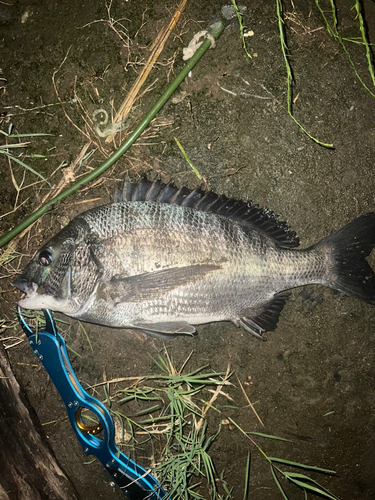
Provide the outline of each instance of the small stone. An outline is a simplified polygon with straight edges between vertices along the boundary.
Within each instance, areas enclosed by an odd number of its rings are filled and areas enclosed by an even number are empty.
[[[237,15],[234,9],[233,5],[227,5],[222,7],[221,12],[222,15],[226,20],[230,20],[236,17]],[[242,15],[247,11],[247,7],[245,6],[238,6],[237,8]]]

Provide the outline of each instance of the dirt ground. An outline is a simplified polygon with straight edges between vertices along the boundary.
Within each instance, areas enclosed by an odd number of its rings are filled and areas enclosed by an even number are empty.
[[[39,246],[76,214],[91,207],[110,202],[116,185],[127,175],[136,181],[142,173],[193,188],[199,183],[172,139],[176,136],[197,169],[213,191],[231,197],[249,199],[278,213],[299,235],[302,247],[307,247],[358,216],[375,209],[375,171],[373,165],[375,142],[375,100],[359,81],[340,44],[329,35],[314,1],[284,1],[287,40],[295,81],[293,92],[295,116],[312,136],[334,145],[334,149],[323,148],[305,135],[287,114],[286,66],[281,53],[275,2],[242,0],[247,9],[242,21],[255,35],[245,38],[252,60],[243,52],[237,22],[229,23],[213,50],[209,50],[177,91],[178,102],[169,101],[159,114],[159,120],[105,176],[105,182],[75,195],[47,214],[18,245],[22,269]],[[293,290],[275,332],[267,333],[265,343],[228,323],[199,326],[196,338],[180,338],[167,345],[177,367],[194,351],[189,366],[192,370],[207,363],[212,371],[223,372],[230,361],[233,386],[227,390],[237,405],[227,413],[245,430],[281,436],[293,442],[256,439],[268,455],[336,470],[336,476],[310,474],[340,499],[375,499],[375,309],[369,305],[316,285]],[[148,48],[177,6],[172,1],[113,1],[109,14],[104,0],[86,2],[19,0],[0,3],[1,97],[1,130],[8,131],[10,122],[18,133],[50,133],[50,137],[34,138],[23,159],[57,185],[65,166],[76,159],[89,137],[96,152],[81,166],[78,175],[98,166],[112,147],[86,127],[95,109],[117,110],[148,58]],[[57,460],[75,486],[82,500],[122,498],[122,493],[110,487],[106,473],[98,463],[89,465],[66,419],[62,401],[24,339],[8,351],[13,368],[39,418]],[[151,359],[163,346],[163,340],[138,337],[134,333],[85,324],[93,349],[76,321],[71,322],[67,343],[78,355],[70,354],[77,375],[84,387],[110,378],[147,375],[156,371]],[[233,487],[232,500],[242,500],[248,451],[252,451],[249,496],[252,500],[274,500],[282,498],[273,480],[267,462],[239,432],[224,424],[210,451],[218,472],[225,471],[226,481]],[[136,103],[130,116],[136,124],[183,66],[182,48],[221,11],[222,4],[212,1],[201,2],[189,1],[145,87],[155,83]],[[1,235],[13,227],[38,206],[50,188],[42,183],[21,191],[17,204],[22,206],[1,220]],[[17,198],[8,163],[0,158],[0,213],[12,212]],[[360,37],[352,0],[337,0],[339,27],[342,37]],[[9,285],[14,276],[1,279],[1,319],[11,324],[19,294]],[[356,69],[366,85],[373,89],[363,46],[345,41]],[[362,3],[368,37],[375,43],[375,3],[367,0]],[[283,481],[289,499],[304,499],[304,492]],[[242,394],[236,374],[265,426],[261,425]],[[139,449],[134,456],[145,468],[150,464],[145,453]],[[20,184],[23,170],[13,163],[15,180]],[[33,174],[27,174],[25,184],[36,182]],[[214,434],[219,420],[212,418],[211,429]],[[34,158],[31,154],[43,154],[47,158]],[[2,332],[2,338],[9,337],[9,329]],[[330,11],[328,0],[321,7]],[[10,275],[8,266],[0,274]],[[11,334],[22,336],[19,328]],[[121,26],[108,20],[121,20]]]

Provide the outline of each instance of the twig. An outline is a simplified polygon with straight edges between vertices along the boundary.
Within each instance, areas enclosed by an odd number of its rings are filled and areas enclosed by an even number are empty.
[[[236,375],[237,379],[239,384],[246,399],[250,407],[253,411],[258,420],[261,424],[264,428],[265,426],[258,414],[254,407],[250,401],[241,383],[237,374]]]
[[[134,380],[137,382],[143,381],[145,377],[135,376],[131,377],[124,377],[108,380],[91,385],[86,388],[90,389],[105,385],[117,383],[125,381],[130,381]]]
[[[80,163],[83,159],[87,151],[91,144],[91,140],[83,146],[79,154],[71,164],[67,167],[62,170],[63,174],[63,178],[62,178],[57,186],[53,191],[53,193],[48,193],[42,201],[43,204],[49,197],[53,197],[57,195],[68,185],[75,182],[75,175]]]
[[[195,422],[195,427],[198,434],[205,420],[206,415],[208,411],[212,406],[214,402],[220,394],[223,387],[224,386],[231,375],[230,368],[230,364],[228,364],[227,370],[223,380],[222,384],[218,385],[214,393],[209,402],[205,403],[205,407],[202,409],[201,413],[202,417],[200,419],[196,424]]]
[[[58,99],[62,107],[64,113],[69,122],[82,134],[90,141],[90,137],[76,125],[67,113],[64,106],[63,105],[64,103],[60,97],[55,80],[55,77],[62,67],[66,61],[68,57],[70,51],[72,47],[72,45],[71,45],[68,50],[63,60],[60,65],[54,72],[52,76],[52,81],[55,92]]]

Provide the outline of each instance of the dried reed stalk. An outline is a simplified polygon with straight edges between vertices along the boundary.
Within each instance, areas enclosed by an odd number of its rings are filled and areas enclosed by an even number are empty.
[[[123,102],[113,121],[115,123],[124,120],[129,113],[132,107],[138,93],[145,82],[155,63],[159,57],[172,31],[176,25],[185,7],[187,0],[181,0],[181,1],[174,14],[168,26],[160,31],[156,39],[150,48],[151,54],[146,64],[137,79],[125,100]],[[117,132],[115,132],[107,137],[104,142],[108,143],[111,142],[114,138]]]

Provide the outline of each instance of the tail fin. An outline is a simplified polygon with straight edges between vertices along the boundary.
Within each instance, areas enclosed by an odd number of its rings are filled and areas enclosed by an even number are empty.
[[[375,305],[375,275],[366,258],[371,252],[375,245],[375,213],[370,212],[354,220],[330,236],[325,238],[317,244],[317,248],[323,246],[330,249],[334,262],[333,279],[329,284],[329,286],[356,298],[360,299],[371,304]]]

